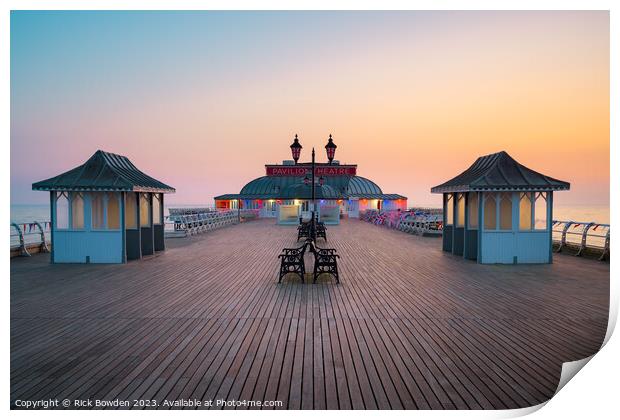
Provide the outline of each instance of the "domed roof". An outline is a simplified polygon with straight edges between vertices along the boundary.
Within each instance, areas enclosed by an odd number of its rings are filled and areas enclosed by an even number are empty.
[[[253,180],[248,183],[241,189],[240,194],[243,195],[249,195],[270,194],[274,193],[274,177],[263,176]]]
[[[242,188],[239,194],[226,194],[215,198],[217,199],[311,199],[311,187],[303,182],[304,177],[278,176],[262,176],[251,181]],[[371,180],[360,176],[325,176],[323,186],[317,186],[315,192],[316,198],[321,199],[375,198],[384,198],[381,188]]]
[[[299,183],[288,186],[283,192],[282,197],[284,199],[308,199],[312,198],[312,192],[311,185],[307,185],[303,183]],[[337,192],[339,191],[326,184],[321,186],[317,185],[315,189],[315,199],[337,199],[342,198],[342,195]]]
[[[354,176],[350,178],[347,188],[347,195],[352,196],[362,196],[372,194],[382,194],[382,191],[378,185],[371,181],[363,177],[359,176]]]

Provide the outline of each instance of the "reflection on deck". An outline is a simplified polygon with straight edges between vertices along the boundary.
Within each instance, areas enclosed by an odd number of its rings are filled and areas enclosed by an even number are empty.
[[[260,220],[211,231],[204,235],[167,241],[168,251],[153,258],[122,265],[48,265],[46,254],[11,260],[11,401],[54,398],[115,400],[154,399],[158,401],[179,399],[280,400],[288,408],[516,408],[540,403],[553,395],[560,376],[561,362],[587,357],[598,349],[605,335],[609,300],[609,265],[557,254],[552,265],[491,266],[478,264],[441,252],[440,239],[414,236],[351,219],[328,229],[328,244],[340,253],[341,284],[277,284],[278,256],[282,248],[295,245],[296,227],[276,226],[271,220]]]

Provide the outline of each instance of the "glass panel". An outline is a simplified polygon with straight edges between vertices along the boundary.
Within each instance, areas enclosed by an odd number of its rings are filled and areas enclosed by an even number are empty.
[[[150,216],[150,206],[148,194],[142,193],[140,196],[140,227],[150,227],[151,223]]]
[[[531,193],[527,192],[528,193],[520,193],[519,214],[519,230],[532,230],[532,217]]]
[[[72,193],[71,196],[72,215],[71,226],[72,229],[84,229],[84,201],[81,193]]]
[[[91,205],[91,217],[92,229],[105,229],[104,220],[104,206],[103,193],[90,193]]]
[[[61,229],[68,229],[69,225],[69,202],[67,193],[57,193],[56,204],[56,214],[55,216],[56,228]]]
[[[107,225],[108,229],[120,229],[120,217],[119,198],[117,193],[107,193]]]
[[[478,193],[472,192],[474,193],[469,193],[468,199],[469,211],[468,223],[468,227],[472,229],[478,229],[478,202],[479,198]]]
[[[459,227],[463,227],[465,222],[465,198],[463,193],[459,193],[456,195],[457,199],[457,226]]]
[[[535,229],[543,230],[547,229],[547,192],[542,192],[540,193],[536,193],[535,203],[534,205]]]
[[[452,198],[453,200],[453,195],[451,194],[447,194],[446,197],[446,225],[452,225],[453,223],[453,203]]]
[[[154,224],[158,225],[162,224],[161,202],[161,194],[153,194],[153,218]]]
[[[497,230],[496,215],[496,195],[493,193],[485,193],[484,198],[484,228],[487,230]]]
[[[126,196],[125,205],[125,229],[137,229],[137,205],[136,194],[132,192],[128,192]]]
[[[512,230],[512,200],[511,193],[502,193],[500,201],[500,230]]]

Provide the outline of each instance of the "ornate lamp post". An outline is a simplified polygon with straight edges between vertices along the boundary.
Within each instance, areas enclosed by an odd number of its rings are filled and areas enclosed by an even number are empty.
[[[335,151],[337,147],[333,142],[332,137],[330,133],[327,145],[325,147],[326,150],[329,163],[331,164],[333,160],[335,155]]]
[[[299,159],[302,147],[298,140],[298,138],[297,134],[296,134],[293,142],[290,147],[291,148],[292,156],[294,160],[294,161],[296,165]]]
[[[312,149],[311,171],[311,175],[310,177],[306,174],[303,181],[306,185],[311,184],[311,198],[312,204],[310,232],[310,239],[315,242],[316,238],[316,194],[315,190],[316,186],[315,179],[315,169],[316,165],[315,160],[315,148]],[[297,165],[302,147],[298,140],[297,133],[293,143],[290,147],[295,164]],[[331,134],[330,133],[328,144],[325,146],[330,164],[332,163],[335,153],[336,146],[333,142]],[[323,187],[325,180],[322,175],[317,182]]]
[[[311,237],[313,242],[316,241],[316,237],[315,212],[316,208],[315,189],[315,151],[313,147],[312,152],[312,170],[311,168],[312,174],[311,178],[312,186],[312,204],[313,206],[311,216]]]
[[[305,185],[311,185],[311,199],[312,205],[311,218],[310,227],[311,225],[310,240],[316,240],[315,211],[316,204],[315,183],[315,151],[313,147],[312,151],[311,172],[310,176],[306,175],[303,180]],[[322,175],[319,180],[320,185],[323,185],[324,181]],[[293,148],[293,146],[290,147]]]

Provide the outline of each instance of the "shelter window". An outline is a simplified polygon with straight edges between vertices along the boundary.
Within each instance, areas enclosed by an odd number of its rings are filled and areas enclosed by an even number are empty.
[[[479,197],[477,192],[473,192],[468,194],[468,204],[469,208],[468,227],[472,229],[478,229],[478,203]]]
[[[453,223],[453,195],[451,194],[447,194],[446,197],[446,225],[452,225]]]
[[[497,211],[496,194],[492,193],[484,193],[484,228],[487,230],[497,230]]]
[[[117,193],[108,192],[107,195],[107,229],[120,229],[120,217],[119,198]]]
[[[519,230],[532,230],[532,210],[531,193],[527,192],[522,192],[524,193],[520,193],[519,208]]]
[[[548,220],[547,219],[547,210],[548,204],[547,195],[548,193],[544,192],[535,193],[534,208],[534,221],[535,219],[534,228],[537,230],[543,230],[547,229]]]
[[[90,193],[91,203],[91,217],[92,229],[105,229],[104,207],[105,207],[103,193]]]
[[[140,193],[140,227],[151,227],[150,208],[150,203],[149,197],[147,193]]]
[[[126,206],[125,227],[127,229],[137,229],[137,201],[136,194],[132,192],[128,192],[126,196],[126,200],[125,208]]]
[[[500,198],[500,230],[512,230],[512,197],[511,193],[501,193]]]
[[[56,206],[55,223],[57,229],[69,229],[69,202],[68,193],[64,192],[58,192],[56,196]]]
[[[456,226],[459,227],[464,227],[465,221],[465,197],[463,193],[460,193],[456,194]]]
[[[71,229],[84,229],[84,201],[83,197],[81,193],[71,193]]]
[[[153,220],[155,225],[161,225],[163,220],[162,208],[161,204],[162,194],[153,194]]]

